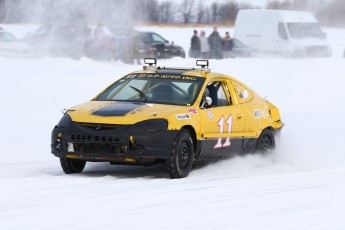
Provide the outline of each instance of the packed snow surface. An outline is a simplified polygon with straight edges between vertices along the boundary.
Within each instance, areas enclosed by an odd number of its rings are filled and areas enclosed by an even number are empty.
[[[2,100],[1,116],[0,207],[0,230],[20,229],[24,230],[53,229],[173,229],[294,230],[298,229],[325,230],[345,230],[345,156],[344,145],[345,135],[344,108],[345,88],[345,59],[341,57],[345,46],[345,29],[326,29],[333,51],[333,57],[321,59],[290,59],[264,58],[210,60],[210,68],[215,72],[225,73],[239,79],[280,108],[282,119],[285,124],[277,150],[269,156],[253,155],[233,158],[193,169],[188,178],[171,180],[163,165],[150,167],[116,166],[105,163],[88,163],[83,173],[75,175],[65,175],[59,165],[59,160],[50,153],[50,135],[52,129],[62,116],[61,110],[89,100],[109,84],[127,73],[143,67],[135,65],[127,65],[120,62],[101,62],[83,58],[78,61],[60,58],[24,59],[0,58],[0,96]],[[142,28],[138,29],[156,31],[177,44],[181,44],[187,51],[193,28]],[[159,60],[159,66],[195,66],[195,59],[175,59]],[[8,28],[19,36],[25,34],[28,27],[13,26]],[[211,32],[211,28],[206,28],[207,33]],[[225,33],[224,27],[220,32]]]

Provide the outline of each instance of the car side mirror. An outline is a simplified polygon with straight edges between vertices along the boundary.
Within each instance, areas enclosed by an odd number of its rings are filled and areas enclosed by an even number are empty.
[[[202,102],[201,109],[203,109],[211,106],[212,105],[212,101],[211,97],[207,96],[206,96],[205,100]]]

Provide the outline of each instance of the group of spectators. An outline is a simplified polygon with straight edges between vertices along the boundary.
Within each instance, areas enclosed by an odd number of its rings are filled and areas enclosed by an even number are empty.
[[[226,58],[230,57],[230,52],[232,49],[232,43],[231,38],[229,32],[226,32],[224,37],[222,38],[219,33],[217,27],[213,27],[213,32],[207,37],[205,31],[201,31],[198,37],[198,31],[194,29],[194,33],[191,39],[190,57],[194,58],[213,59],[219,59]]]

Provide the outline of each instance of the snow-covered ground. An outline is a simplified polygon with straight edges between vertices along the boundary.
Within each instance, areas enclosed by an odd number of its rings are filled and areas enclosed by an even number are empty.
[[[60,58],[30,59],[20,59],[0,58],[1,135],[0,142],[0,229],[60,229],[182,229],[285,230],[307,229],[318,230],[341,230],[345,228],[345,154],[343,142],[345,138],[344,106],[345,90],[345,59],[341,57],[345,46],[345,29],[325,29],[333,49],[333,57],[325,59],[230,59],[209,61],[212,71],[226,73],[239,79],[279,107],[285,125],[278,148],[274,154],[266,157],[255,155],[234,158],[194,169],[187,179],[171,180],[163,166],[144,167],[114,166],[104,163],[88,163],[84,173],[77,175],[65,175],[62,171],[57,158],[50,153],[50,132],[62,115],[61,110],[89,100],[113,81],[127,73],[142,67],[134,65],[126,65],[120,62],[100,62],[84,58],[79,61]],[[138,29],[155,31],[187,49],[194,28],[142,28]],[[195,59],[174,59],[158,61],[161,66],[195,66]],[[20,37],[34,27],[11,26],[6,28]],[[230,29],[220,28],[221,34]],[[205,28],[207,34],[211,32],[211,28]]]

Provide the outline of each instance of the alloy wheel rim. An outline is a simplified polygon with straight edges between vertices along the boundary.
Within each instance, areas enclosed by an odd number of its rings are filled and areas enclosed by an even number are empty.
[[[266,135],[267,136],[264,136],[262,143],[262,150],[265,151],[270,151],[272,147],[271,139]]]
[[[178,159],[180,167],[183,169],[185,169],[188,165],[189,161],[190,151],[188,144],[185,142],[184,141],[181,145],[180,150],[178,155]]]

